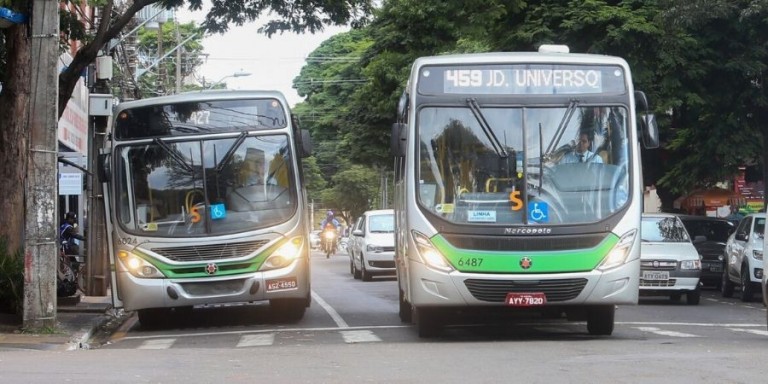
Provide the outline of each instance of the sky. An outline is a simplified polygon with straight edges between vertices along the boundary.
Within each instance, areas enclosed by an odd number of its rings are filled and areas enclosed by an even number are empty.
[[[290,106],[303,100],[292,87],[293,79],[299,75],[301,69],[305,64],[305,58],[324,41],[335,34],[348,31],[349,27],[326,27],[322,33],[314,34],[297,34],[291,33],[277,34],[269,38],[257,31],[270,17],[265,18],[242,26],[232,26],[227,33],[208,36],[203,39],[204,52],[209,55],[206,62],[197,71],[199,77],[204,77],[207,83],[214,83],[235,73],[250,73],[250,76],[230,77],[223,80],[229,89],[261,89],[282,91]],[[182,24],[193,20],[199,24],[205,18],[205,11],[191,12],[185,9],[179,9],[176,16]]]

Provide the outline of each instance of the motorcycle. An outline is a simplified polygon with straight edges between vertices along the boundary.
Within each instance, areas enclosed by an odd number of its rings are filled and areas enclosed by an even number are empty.
[[[63,240],[59,248],[57,275],[57,297],[67,297],[75,295],[77,291],[85,289],[85,283],[84,270],[85,266],[84,257],[79,256],[74,248],[70,246]]]
[[[329,258],[331,254],[335,254],[336,250],[337,238],[337,232],[333,229],[326,229],[322,234],[322,249],[326,254],[326,258]]]

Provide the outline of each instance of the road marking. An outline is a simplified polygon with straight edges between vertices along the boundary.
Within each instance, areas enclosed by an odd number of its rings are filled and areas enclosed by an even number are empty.
[[[266,333],[278,333],[301,332],[316,332],[339,331],[339,327],[322,327],[312,328],[309,327],[305,328],[277,328],[258,330],[219,331],[204,332],[194,333],[153,335],[131,336],[127,336],[122,340],[147,340],[164,338],[171,336],[178,338],[186,338],[206,336],[229,335],[261,334]],[[348,330],[379,329],[387,329],[410,328],[410,325],[393,325],[391,326],[386,325],[382,326],[352,326],[343,329]]]
[[[754,334],[764,336],[768,336],[768,331],[764,330],[741,329],[736,328],[729,328],[729,330],[737,332],[741,332]]]
[[[311,291],[311,295],[314,300],[327,312],[337,325],[340,328],[349,328],[349,326],[338,313],[335,309],[334,309],[318,295],[315,291]]]
[[[725,324],[703,323],[696,323],[674,322],[615,322],[616,325],[630,325],[651,326],[655,325],[660,326],[689,326],[712,327],[738,327],[742,328],[747,327],[765,327],[765,324],[749,324],[745,323],[739,324]]]
[[[378,342],[383,341],[370,330],[355,330],[353,331],[340,331],[346,343],[357,343]]]
[[[240,339],[237,345],[238,348],[244,347],[267,346],[271,346],[274,342],[275,337],[275,333],[268,333],[266,334],[243,335]]]
[[[169,349],[173,345],[176,339],[169,339],[161,339],[147,340],[142,343],[137,349],[153,349],[151,350]]]
[[[634,327],[640,331],[649,332],[663,336],[678,337],[688,338],[695,337],[699,337],[701,336],[685,333],[672,331],[662,330],[658,328],[654,327]]]

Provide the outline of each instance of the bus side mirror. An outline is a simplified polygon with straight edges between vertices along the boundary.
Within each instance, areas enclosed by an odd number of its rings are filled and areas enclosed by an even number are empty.
[[[98,177],[101,182],[109,182],[111,178],[110,154],[99,154],[98,156],[97,169],[97,173]]]
[[[312,147],[311,144],[311,140],[309,132],[307,129],[301,129],[300,133],[302,134],[300,139],[301,143],[301,158],[305,158],[310,156]]]
[[[643,144],[646,149],[654,149],[659,147],[659,134],[658,127],[655,115],[651,114],[640,114],[639,117],[640,132],[642,139]]]
[[[391,140],[391,152],[394,157],[405,157],[405,149],[406,145],[405,134],[407,131],[406,125],[403,123],[395,123],[392,125]]]

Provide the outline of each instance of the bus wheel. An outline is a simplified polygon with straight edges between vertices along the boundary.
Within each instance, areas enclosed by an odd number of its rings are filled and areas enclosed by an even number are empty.
[[[420,338],[433,338],[439,336],[442,332],[444,326],[440,319],[439,315],[435,309],[429,308],[425,308],[413,307],[413,313],[412,315],[417,328],[418,334]]]
[[[167,323],[167,319],[171,314],[171,310],[164,308],[149,308],[138,310],[138,318],[142,328],[152,329],[157,328]]]
[[[272,314],[276,320],[288,322],[297,322],[302,319],[306,310],[306,299],[272,299],[270,303]]]
[[[406,323],[412,323],[412,309],[410,304],[405,300],[404,293],[402,289],[398,289],[399,291],[399,315],[401,322]]]
[[[611,335],[614,327],[615,305],[601,305],[590,308],[587,315],[587,326],[589,334],[594,335]]]

